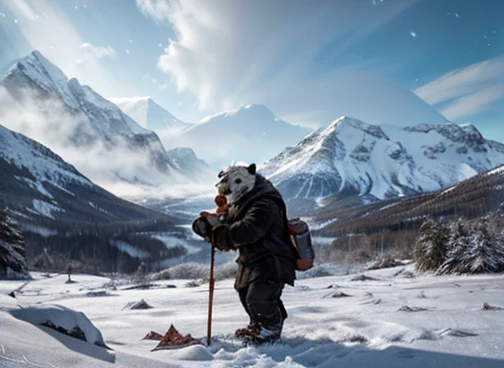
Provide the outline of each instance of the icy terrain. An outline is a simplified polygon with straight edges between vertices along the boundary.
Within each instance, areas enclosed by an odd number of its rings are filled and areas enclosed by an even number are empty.
[[[85,275],[71,276],[75,283],[66,284],[67,275],[53,275],[47,278],[35,274],[35,280],[29,283],[0,281],[0,367],[7,367],[212,367],[404,367],[419,368],[432,367],[455,368],[504,367],[502,343],[504,336],[504,309],[483,310],[483,302],[495,307],[504,307],[504,275],[446,276],[417,275],[412,265],[380,270],[346,274],[351,268],[325,265],[312,270],[312,275],[325,271],[338,276],[306,278],[298,280],[295,287],[286,287],[283,298],[289,314],[281,341],[272,345],[244,347],[232,337],[234,330],[245,325],[247,320],[230,280],[217,282],[215,291],[212,345],[208,347],[201,345],[176,350],[151,352],[158,342],[141,339],[152,330],[164,334],[172,323],[183,334],[204,337],[206,333],[208,290],[207,284],[185,280],[156,281],[154,287],[148,290],[130,289],[132,285],[120,280],[112,282],[109,278]],[[36,314],[30,319],[37,320],[38,311],[59,309],[71,314],[69,310],[83,312],[90,321],[81,320],[82,330],[99,329],[110,350],[62,335],[45,327],[32,325],[14,317],[22,311]],[[141,310],[130,310],[124,306],[142,299],[154,308]],[[17,300],[4,295],[18,287]]]

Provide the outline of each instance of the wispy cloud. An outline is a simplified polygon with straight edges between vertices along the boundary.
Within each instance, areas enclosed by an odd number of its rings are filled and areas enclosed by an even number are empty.
[[[390,82],[383,83],[368,74],[360,73],[362,61],[350,63],[336,70],[322,70],[317,66],[322,55],[330,54],[333,60],[342,60],[355,44],[362,42],[417,1],[409,0],[393,3],[378,10],[369,3],[339,0],[317,2],[317,7],[308,1],[291,0],[287,5],[284,1],[261,1],[223,0],[217,1],[137,0],[137,6],[144,14],[158,22],[168,22],[176,32],[176,39],[171,39],[158,61],[158,67],[173,77],[179,89],[191,91],[198,99],[200,109],[212,111],[228,110],[251,103],[262,103],[268,106],[281,117],[311,116],[311,121],[292,121],[308,125],[326,124],[342,115],[350,115],[376,123],[383,117],[393,118],[393,112],[383,106],[382,96],[409,92]],[[411,104],[424,104],[421,100],[413,96],[410,100]],[[395,120],[404,122],[406,116],[400,115]],[[377,93],[370,94],[367,89]]]
[[[495,85],[479,91],[459,98],[447,106],[441,109],[442,114],[450,119],[456,120],[466,118],[484,111],[491,107],[496,102],[504,96],[504,84],[499,85]]]
[[[116,56],[116,52],[111,46],[103,47],[95,46],[91,44],[87,43],[83,43],[80,47],[86,54],[90,55],[99,59],[103,57],[109,57],[113,58]]]
[[[449,72],[429,83],[415,90],[415,93],[425,101],[434,106],[441,106],[440,110],[447,118],[455,120],[469,117],[493,107],[493,105],[503,97],[504,93],[504,56],[491,59]]]

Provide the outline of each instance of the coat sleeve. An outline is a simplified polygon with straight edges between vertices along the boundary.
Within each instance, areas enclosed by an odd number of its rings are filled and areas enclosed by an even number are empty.
[[[236,249],[235,245],[232,242],[229,235],[229,230],[227,225],[222,224],[217,226],[212,229],[212,242],[215,247],[222,251],[226,251]]]
[[[249,208],[244,217],[240,220],[235,222],[229,226],[229,236],[235,247],[239,247],[246,244],[250,244],[254,243],[263,237],[270,229],[275,219],[275,215],[277,212],[273,206],[277,206],[272,200],[266,199],[262,199],[257,201]]]

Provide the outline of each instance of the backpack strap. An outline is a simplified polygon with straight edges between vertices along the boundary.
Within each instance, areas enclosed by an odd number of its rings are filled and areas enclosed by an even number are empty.
[[[291,239],[291,235],[289,229],[289,225],[287,217],[287,211],[285,203],[281,198],[274,196],[267,195],[262,198],[266,198],[274,201],[280,208],[285,226],[286,231],[285,232],[286,241],[289,245],[289,247],[291,250],[296,260],[300,258],[299,252],[293,243]]]

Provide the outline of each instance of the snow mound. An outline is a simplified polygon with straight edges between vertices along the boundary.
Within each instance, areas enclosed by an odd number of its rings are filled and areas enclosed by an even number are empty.
[[[48,321],[54,326],[57,331],[60,328],[70,332],[81,330],[85,336],[84,340],[97,346],[106,347],[104,340],[101,333],[86,316],[84,313],[75,311],[65,307],[57,305],[38,305],[22,308],[10,310],[10,314],[16,318],[35,325],[48,325]]]
[[[207,349],[207,348],[201,345],[194,345],[187,347],[172,351],[171,357],[178,360],[202,361],[210,361],[214,359],[214,357]]]

